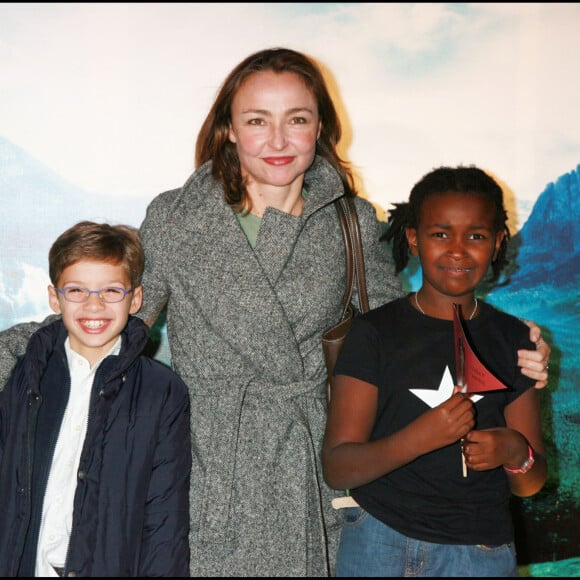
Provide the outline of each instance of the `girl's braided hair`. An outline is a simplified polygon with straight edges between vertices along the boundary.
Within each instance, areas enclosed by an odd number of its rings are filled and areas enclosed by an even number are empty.
[[[408,202],[396,203],[390,213],[387,224],[387,229],[381,238],[392,244],[392,253],[394,260],[397,274],[404,270],[409,261],[409,247],[406,235],[406,228],[417,228],[421,208],[424,200],[433,195],[451,192],[457,192],[482,196],[492,201],[495,207],[494,229],[497,233],[504,230],[505,234],[496,257],[492,262],[491,282],[498,280],[501,272],[508,262],[506,256],[510,234],[507,224],[507,213],[503,204],[503,193],[501,188],[495,180],[482,170],[473,165],[453,167],[439,167],[426,174],[412,189]]]

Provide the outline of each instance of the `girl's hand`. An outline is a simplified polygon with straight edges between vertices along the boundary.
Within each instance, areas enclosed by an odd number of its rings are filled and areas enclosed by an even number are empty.
[[[492,428],[484,430],[473,430],[465,436],[463,443],[463,451],[467,467],[475,471],[482,471],[492,469],[505,464],[521,466],[528,457],[528,443],[521,433],[509,428]]]
[[[409,431],[416,440],[417,449],[420,449],[422,454],[438,449],[456,442],[466,435],[475,425],[475,410],[472,400],[467,394],[456,393],[448,399],[434,408],[427,411],[408,425],[405,429]]]
[[[551,351],[550,347],[541,336],[541,329],[532,321],[523,320],[530,328],[530,340],[536,344],[536,350],[518,350],[518,366],[520,366],[522,374],[536,380],[535,388],[538,389],[544,388],[548,383],[548,364]]]

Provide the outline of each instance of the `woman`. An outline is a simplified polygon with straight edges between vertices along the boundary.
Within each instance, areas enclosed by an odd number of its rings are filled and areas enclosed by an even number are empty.
[[[143,316],[151,325],[165,307],[172,364],[189,387],[191,395],[193,462],[191,481],[191,574],[197,576],[324,576],[333,573],[339,523],[331,507],[332,491],[323,482],[319,455],[326,419],[325,387],[326,373],[321,344],[322,333],[339,320],[345,284],[344,245],[334,201],[342,195],[355,195],[351,172],[335,151],[341,135],[339,119],[319,68],[306,56],[288,49],[266,49],[248,57],[227,76],[201,129],[197,143],[196,170],[182,188],[162,193],[150,203],[141,231],[146,257]],[[372,204],[356,197],[365,254],[370,308],[375,307],[402,295],[387,249],[379,239],[381,232]],[[549,349],[545,343],[541,352],[525,351],[527,371],[544,386],[547,374],[540,359],[548,359]],[[18,333],[11,331],[10,350],[17,349]]]
[[[344,246],[333,200],[353,190],[351,173],[334,150],[340,138],[340,123],[321,74],[309,59],[291,50],[267,50],[245,59],[227,77],[202,128],[197,143],[197,170],[181,189],[163,193],[150,204],[141,232],[146,254],[147,319],[151,324],[166,304],[172,365],[190,388],[192,403],[193,470],[191,480],[191,575],[325,576],[330,573],[329,565],[338,524],[331,509],[331,492],[322,482],[319,453],[326,417],[325,372],[320,335],[340,318],[345,279]],[[360,199],[357,204],[366,255],[368,288],[372,306],[383,303],[401,295],[400,283],[393,273],[372,205]]]
[[[288,49],[263,50],[246,58],[226,78],[198,136],[196,155],[197,170],[181,189],[163,193],[150,204],[141,232],[147,258],[145,276],[147,320],[152,323],[165,305],[172,363],[191,390],[192,432],[194,451],[191,494],[191,575],[323,576],[332,573],[338,523],[331,509],[331,491],[323,482],[319,456],[326,416],[325,372],[320,335],[340,318],[345,279],[344,248],[334,202],[339,196],[355,194],[351,172],[335,151],[341,132],[338,116],[319,68],[308,57]],[[370,308],[402,296],[387,250],[380,242],[380,227],[371,204],[356,197],[365,254]]]

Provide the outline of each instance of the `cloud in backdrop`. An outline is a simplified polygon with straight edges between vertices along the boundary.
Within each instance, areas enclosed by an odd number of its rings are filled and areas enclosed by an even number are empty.
[[[576,26],[580,19],[580,5],[560,3],[318,3],[184,3],[10,3],[0,5],[0,134],[39,159],[65,179],[93,193],[150,199],[160,191],[181,185],[192,171],[195,137],[222,79],[236,63],[253,51],[272,46],[286,46],[307,52],[318,60],[331,75],[345,119],[345,150],[361,177],[364,195],[383,208],[406,197],[413,184],[432,167],[442,164],[475,163],[495,174],[515,195],[520,228],[532,203],[548,183],[576,166],[580,157],[579,83],[576,75],[580,41]],[[142,200],[130,220],[138,224],[145,213]]]

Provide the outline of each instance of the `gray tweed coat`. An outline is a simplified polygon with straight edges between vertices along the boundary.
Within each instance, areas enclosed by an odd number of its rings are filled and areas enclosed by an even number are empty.
[[[232,209],[224,202],[222,190],[212,178],[208,164],[197,170],[182,188],[162,193],[151,202],[141,229],[146,256],[146,269],[143,283],[145,302],[140,316],[148,319],[167,306],[167,328],[173,366],[188,386],[191,396],[191,425],[193,448],[191,487],[191,572],[193,576],[325,576],[333,573],[341,514],[331,508],[332,491],[324,484],[320,462],[320,451],[326,418],[325,371],[320,335],[340,318],[345,283],[344,246],[333,200],[344,194],[340,178],[327,162],[318,157],[306,176],[307,196],[301,218],[269,208],[263,217],[254,251],[249,245]],[[365,200],[356,198],[365,253],[369,300],[372,308],[401,295],[401,288],[384,244],[379,242],[380,229],[373,206]],[[0,334],[0,381],[12,365],[9,353],[22,352],[33,327],[21,324]]]
[[[144,317],[148,317],[167,305],[167,328],[173,366],[191,390],[193,461],[191,493],[191,575],[327,576],[333,569],[339,521],[330,504],[332,493],[321,478],[320,451],[326,416],[325,369],[321,344],[322,332],[339,320],[345,284],[344,247],[333,201],[344,192],[337,174],[325,160],[318,158],[305,178],[306,198],[302,217],[297,217],[269,208],[262,219],[255,250],[251,248],[231,208],[224,202],[222,189],[212,180],[209,164],[198,169],[182,188],[161,194],[150,204],[141,231],[146,257]],[[384,245],[379,242],[380,230],[373,206],[359,198],[357,204],[366,258],[369,297],[372,308],[402,294]]]

